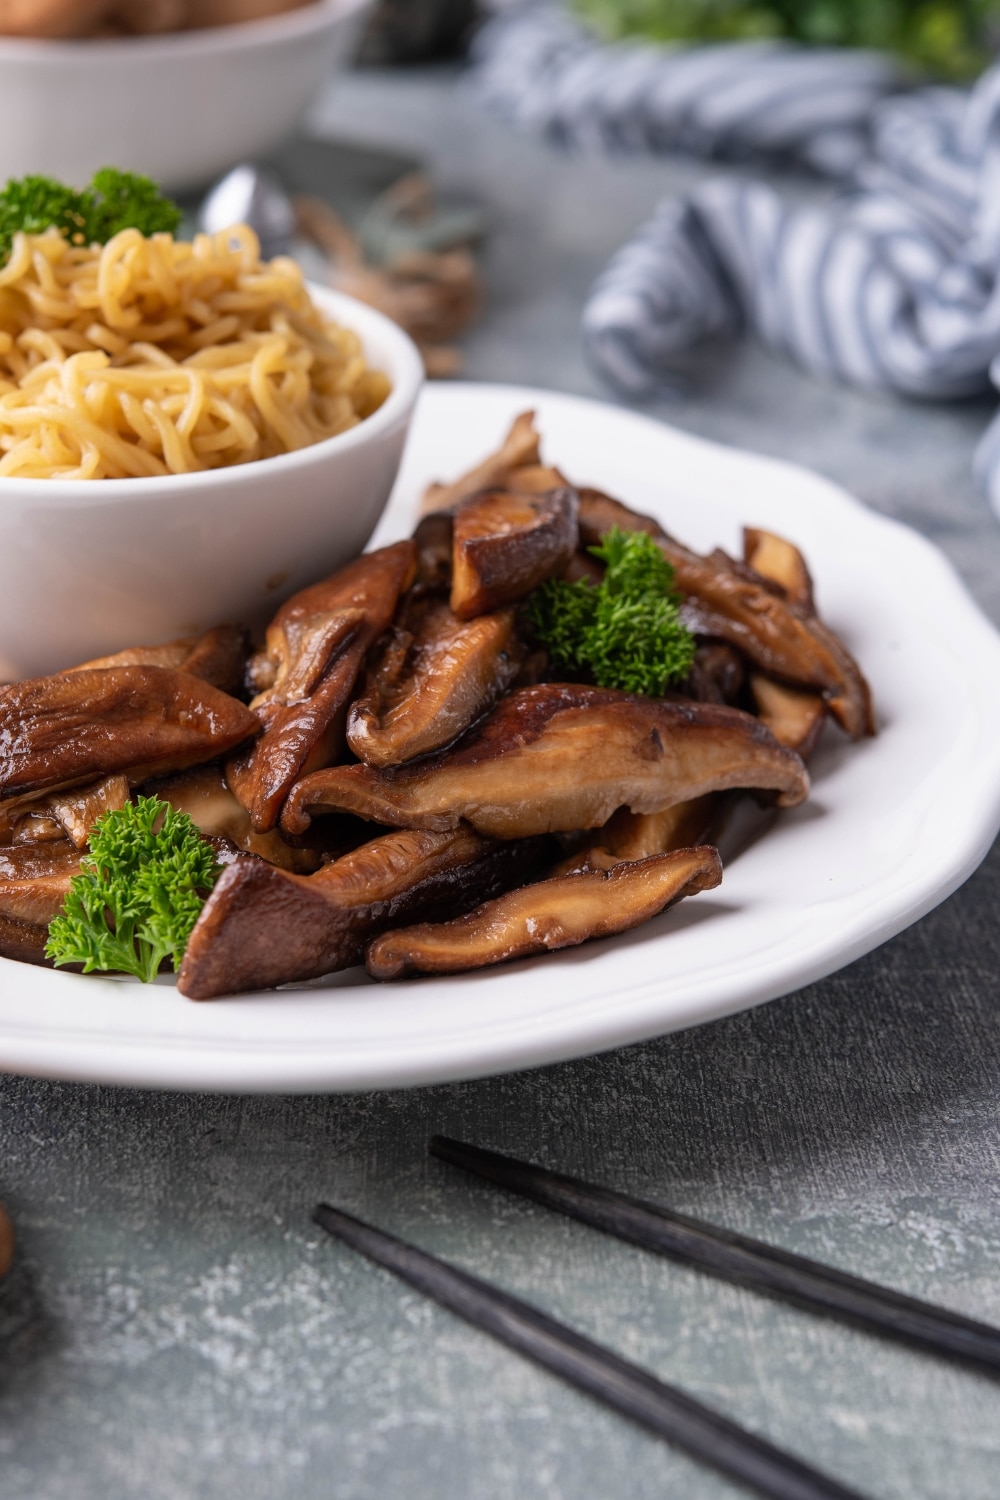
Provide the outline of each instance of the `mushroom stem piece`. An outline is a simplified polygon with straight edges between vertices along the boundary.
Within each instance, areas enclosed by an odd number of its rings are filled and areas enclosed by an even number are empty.
[[[368,672],[364,690],[353,702],[348,713],[347,742],[354,754],[371,766],[384,767],[399,764],[450,744],[495,703],[516,676],[524,654],[516,636],[513,610],[482,615],[468,622],[459,621],[445,602],[434,602],[425,609],[409,630],[396,629]]]
[[[364,555],[328,579],[293,596],[281,607],[267,631],[265,651],[249,665],[255,684],[262,689],[250,704],[265,732],[248,753],[229,763],[229,783],[260,834],[274,829],[289,789],[297,778],[334,760],[343,746],[344,714],[367,650],[391,622],[400,594],[411,583],[417,562],[414,542],[404,541]]]
[[[450,509],[462,500],[483,490],[504,485],[513,471],[520,467],[538,465],[540,461],[540,440],[533,411],[525,411],[516,417],[500,448],[472,469],[451,483],[438,483],[429,485],[421,505],[424,512]]]

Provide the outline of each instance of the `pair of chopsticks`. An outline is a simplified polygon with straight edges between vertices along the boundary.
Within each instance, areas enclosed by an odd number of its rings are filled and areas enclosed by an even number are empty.
[[[465,1319],[703,1461],[773,1500],[862,1500],[858,1494],[522,1300],[324,1203],[313,1214],[318,1225]],[[761,1242],[622,1194],[443,1137],[431,1139],[431,1154],[628,1242],[811,1310],[839,1317],[865,1329],[900,1339],[922,1350],[969,1363],[981,1370],[1000,1375],[1000,1330]]]

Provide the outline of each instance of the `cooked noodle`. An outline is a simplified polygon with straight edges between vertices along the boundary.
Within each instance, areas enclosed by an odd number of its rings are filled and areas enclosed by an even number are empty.
[[[40,235],[16,234],[9,262],[0,271],[0,476],[114,478],[181,473],[240,464],[302,448],[354,426],[382,404],[390,388],[386,376],[367,367],[359,340],[352,331],[326,322],[310,300],[298,265],[285,257],[262,263],[254,231],[242,226],[186,242],[126,229],[102,247],[75,248],[54,228]]]

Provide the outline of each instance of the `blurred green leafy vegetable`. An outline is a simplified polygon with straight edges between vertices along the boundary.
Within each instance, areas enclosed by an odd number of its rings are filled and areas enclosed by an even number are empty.
[[[893,51],[918,68],[957,80],[973,76],[991,61],[1000,37],[1000,0],[572,0],[577,12],[610,39],[634,34],[661,41],[718,41],[782,38],[821,45],[862,47]]]

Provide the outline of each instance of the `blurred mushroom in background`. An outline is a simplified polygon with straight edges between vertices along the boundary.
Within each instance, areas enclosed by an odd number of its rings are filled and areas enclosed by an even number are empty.
[[[68,39],[107,35],[149,35],[188,29],[234,25],[261,19],[300,8],[312,0],[0,0],[0,35]]]
[[[329,260],[331,284],[384,312],[408,332],[420,349],[429,377],[453,376],[461,366],[461,353],[454,343],[480,315],[484,290],[472,247],[484,232],[481,217],[475,209],[444,211],[435,208],[432,184],[421,171],[402,178],[370,206],[355,234],[323,199],[305,194],[294,199],[298,233],[321,249]]]

